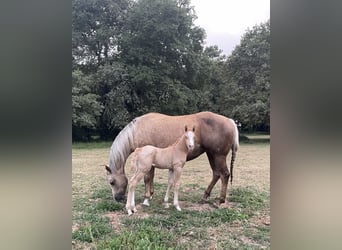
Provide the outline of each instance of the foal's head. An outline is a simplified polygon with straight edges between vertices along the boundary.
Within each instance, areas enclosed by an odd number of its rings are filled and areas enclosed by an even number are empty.
[[[188,149],[188,151],[192,151],[194,149],[195,145],[195,126],[192,127],[192,130],[188,130],[188,128],[189,127],[185,126],[185,139],[186,145]]]

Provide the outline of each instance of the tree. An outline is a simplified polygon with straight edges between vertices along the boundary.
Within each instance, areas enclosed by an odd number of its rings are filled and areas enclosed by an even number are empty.
[[[74,71],[72,74],[72,120],[73,134],[73,138],[81,138],[76,132],[77,128],[83,132],[88,129],[95,129],[97,125],[99,117],[103,108],[102,104],[98,101],[99,95],[93,94],[91,90],[92,82],[91,78],[87,77],[80,71]]]
[[[116,103],[109,102],[109,99],[116,100],[117,96],[112,94],[122,82],[121,81],[124,75],[124,67],[120,62],[118,47],[118,42],[121,36],[128,11],[132,4],[132,0],[72,0],[73,7],[72,12],[72,30],[73,34],[72,45],[73,67],[73,134],[82,134],[86,130],[95,129],[103,135],[111,133],[107,130],[112,128],[111,123],[116,125],[118,120],[114,123],[107,117],[110,110],[115,111],[109,105],[113,104],[116,109],[125,109]],[[119,119],[124,123],[128,120]],[[116,116],[120,113],[116,111]]]
[[[114,60],[115,56],[118,52],[117,49],[118,41],[121,35],[127,12],[131,4],[131,0],[72,0],[72,44],[73,66],[79,68],[82,64],[84,68],[93,69],[105,63],[110,63]]]
[[[155,111],[171,113],[187,112],[187,106],[196,106],[194,95],[191,90],[196,88],[195,77],[198,72],[198,66],[199,54],[203,48],[204,31],[193,24],[195,17],[194,11],[190,5],[190,1],[162,0],[141,0],[136,2],[128,16],[125,28],[119,48],[122,59],[127,67],[130,79],[130,88],[133,90],[135,114],[141,114],[150,111]]]
[[[229,115],[239,120],[242,124],[244,129],[249,130],[265,130],[269,131],[270,121],[270,32],[270,21],[255,26],[244,34],[239,45],[234,50],[227,60],[227,74],[226,82],[221,92],[220,101],[221,110],[223,114]]]

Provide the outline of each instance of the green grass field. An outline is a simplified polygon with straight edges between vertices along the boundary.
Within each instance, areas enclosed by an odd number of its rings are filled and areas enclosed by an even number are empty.
[[[136,192],[136,201],[138,212],[128,217],[124,209],[124,204],[113,201],[110,188],[106,178],[106,173],[103,165],[108,163],[109,148],[111,143],[79,144],[73,145],[72,159],[73,163],[72,185],[73,201],[72,249],[202,249],[270,249],[270,207],[269,203],[270,171],[269,142],[262,140],[255,143],[241,143],[235,165],[233,186],[229,186],[228,203],[222,204],[219,208],[215,204],[215,197],[219,194],[220,181],[215,185],[208,203],[201,202],[201,197],[211,179],[212,173],[205,155],[186,163],[182,175],[179,199],[182,211],[178,212],[173,206],[164,209],[163,200],[166,189],[168,171],[156,169],[155,178],[155,193],[150,207],[142,206],[143,196],[143,182],[139,183]],[[132,175],[130,167],[126,165],[126,173],[129,179]]]

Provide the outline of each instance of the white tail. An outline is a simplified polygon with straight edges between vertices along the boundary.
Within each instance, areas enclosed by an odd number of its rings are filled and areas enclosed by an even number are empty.
[[[239,147],[239,132],[236,124],[234,121],[235,131],[235,136],[234,145],[235,151],[237,151]]]
[[[237,126],[237,125],[234,120],[230,119],[231,120],[233,124],[235,129],[234,138],[234,144],[233,144],[231,149],[232,149],[231,163],[230,166],[230,181],[232,185],[233,177],[233,170],[234,162],[236,157],[236,153],[239,147],[239,132]]]

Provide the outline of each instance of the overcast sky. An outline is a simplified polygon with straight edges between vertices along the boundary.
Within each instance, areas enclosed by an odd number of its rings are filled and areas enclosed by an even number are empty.
[[[195,24],[205,29],[207,35],[206,42],[206,46],[215,45],[222,49],[224,54],[230,55],[235,46],[239,44],[241,36],[246,32],[247,28],[251,28],[255,25],[267,21],[270,17],[270,0],[192,0],[190,4],[194,6],[198,18],[195,22]]]

